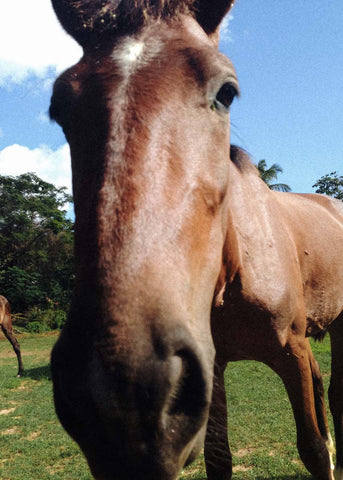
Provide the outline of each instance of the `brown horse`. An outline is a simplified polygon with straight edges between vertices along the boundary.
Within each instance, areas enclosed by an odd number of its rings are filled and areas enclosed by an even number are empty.
[[[0,325],[2,330],[4,334],[11,344],[15,353],[16,353],[18,362],[18,372],[17,376],[20,377],[23,372],[23,365],[21,357],[20,345],[13,333],[11,313],[10,305],[8,301],[5,297],[0,295]]]
[[[224,258],[230,258],[231,264],[223,267],[222,277],[224,281],[222,295],[217,296],[212,313],[212,331],[216,354],[214,389],[206,442],[207,470],[213,472],[210,478],[230,478],[216,474],[220,462],[224,470],[232,468],[226,429],[226,407],[223,374],[227,362],[248,359],[260,361],[271,367],[283,380],[292,405],[297,428],[298,450],[305,465],[317,480],[333,478],[332,454],[334,449],[329,431],[324,402],[324,390],[319,367],[313,356],[307,336],[322,339],[327,330],[330,334],[332,349],[332,374],[329,392],[330,405],[335,427],[337,453],[335,479],[343,480],[343,355],[343,202],[319,195],[272,192],[259,178],[256,170],[245,153],[233,147],[231,151],[231,158],[237,168],[230,173],[236,179],[229,188],[230,208],[227,242],[224,248]]]
[[[180,470],[194,459],[204,444],[208,479],[225,480],[231,478],[231,457],[227,441],[226,410],[222,373],[227,361],[251,358],[267,363],[282,377],[293,406],[297,426],[299,452],[306,466],[317,480],[332,480],[331,443],[323,401],[323,388],[320,372],[309,347],[307,335],[320,335],[331,323],[333,361],[330,404],[335,420],[337,447],[337,478],[343,479],[342,424],[342,359],[339,353],[343,338],[342,306],[343,302],[343,217],[341,204],[319,196],[304,196],[271,192],[261,181],[244,153],[230,146],[229,108],[239,88],[233,65],[217,49],[219,23],[232,6],[231,0],[53,0],[54,8],[63,26],[84,48],[84,57],[56,81],[50,109],[51,116],[62,125],[71,149],[76,220],[75,229],[76,285],[68,321],[53,351],[52,362],[55,404],[61,423],[82,448],[96,480],[175,480]]]

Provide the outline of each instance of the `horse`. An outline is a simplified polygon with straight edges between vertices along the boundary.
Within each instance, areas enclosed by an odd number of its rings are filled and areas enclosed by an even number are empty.
[[[0,325],[2,330],[4,334],[11,344],[15,353],[17,357],[18,363],[18,370],[17,377],[21,376],[23,372],[23,365],[21,355],[20,347],[19,343],[14,335],[12,326],[12,322],[10,305],[8,301],[5,297],[0,295]]]
[[[223,450],[227,453],[223,461],[223,470],[231,468],[231,457],[227,442],[226,407],[223,373],[228,361],[253,360],[265,363],[278,374],[284,383],[292,406],[297,429],[297,445],[303,463],[316,479],[343,479],[343,392],[342,388],[343,370],[342,346],[343,342],[343,215],[343,202],[323,195],[275,192],[269,189],[261,179],[246,153],[232,146],[231,157],[239,172],[230,189],[230,216],[227,240],[229,258],[235,258],[235,264],[222,272],[226,283],[212,310],[212,333],[216,351],[214,390],[208,426],[207,447],[208,469],[215,469],[210,478],[230,478],[216,475],[215,471],[218,466],[218,457],[223,459]],[[309,336],[321,341],[328,331],[331,339],[332,367],[329,395],[330,407],[334,421],[337,452],[335,473],[333,462],[334,447],[329,430],[324,398],[324,388],[319,366],[311,351]]]
[[[333,480],[332,443],[327,423],[322,378],[310,348],[308,336],[321,336],[328,329],[332,340],[332,376],[329,394],[336,432],[336,479],[343,479],[342,388],[343,286],[343,205],[326,197],[271,192],[258,176],[246,153],[230,144],[230,107],[240,90],[233,64],[218,50],[219,26],[233,4],[232,0],[53,0],[53,7],[62,26],[83,47],[83,58],[55,81],[49,114],[63,129],[71,150],[75,219],[75,287],[67,321],[52,353],[51,362],[56,412],[64,428],[81,447],[95,480],[175,480],[182,468],[194,461],[204,445],[208,480],[230,480],[233,470],[227,434],[223,371],[227,362],[252,358],[267,364],[281,376],[290,399],[296,423],[299,453],[304,464],[316,480]]]

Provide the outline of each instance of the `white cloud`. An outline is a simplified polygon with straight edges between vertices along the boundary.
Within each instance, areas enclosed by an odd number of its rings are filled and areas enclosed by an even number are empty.
[[[67,187],[69,193],[71,193],[71,178],[70,153],[68,144],[63,145],[55,151],[44,145],[32,150],[25,146],[14,144],[0,151],[0,175],[6,175],[17,176],[23,173],[32,172],[36,174],[45,181],[61,187],[63,186]]]
[[[41,124],[49,124],[50,122],[50,118],[47,112],[42,110],[41,110],[37,116],[37,121]]]
[[[66,34],[60,26],[53,11],[50,0],[18,0],[1,2],[0,27],[0,86],[8,86],[8,82],[20,83],[26,79],[31,73],[43,78],[47,75],[49,69],[53,68],[54,72],[59,72],[78,61],[82,53],[81,49],[72,38]]]
[[[82,50],[73,39],[64,32],[54,14],[50,0],[13,0],[1,2],[0,19],[0,86],[9,87],[11,83],[20,83],[26,80],[28,76],[33,74],[41,78],[47,77],[49,69],[53,69],[53,76],[77,62],[82,54]],[[229,24],[233,17],[229,13],[221,24],[221,41],[231,41]]]
[[[230,22],[234,19],[233,15],[229,13],[224,19],[221,24],[220,29],[220,37],[221,41],[228,42],[233,42],[230,29]]]

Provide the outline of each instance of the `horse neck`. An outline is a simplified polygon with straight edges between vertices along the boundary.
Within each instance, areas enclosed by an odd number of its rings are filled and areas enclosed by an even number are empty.
[[[232,281],[236,274],[242,267],[242,256],[247,242],[249,244],[260,241],[257,239],[265,235],[264,227],[269,224],[273,201],[274,194],[260,178],[252,165],[243,166],[240,170],[236,165],[231,164],[230,181],[228,192],[228,228],[226,242],[224,249],[226,256],[224,260],[227,266],[227,279]]]

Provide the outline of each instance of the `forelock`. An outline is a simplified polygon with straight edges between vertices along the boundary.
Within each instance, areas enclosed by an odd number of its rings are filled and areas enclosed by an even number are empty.
[[[194,0],[106,0],[102,1],[86,0],[75,0],[71,3],[82,20],[84,29],[96,29],[98,35],[115,30],[116,34],[127,33],[131,33],[140,28],[151,19],[163,19],[174,18],[181,14],[187,14],[193,10]]]

